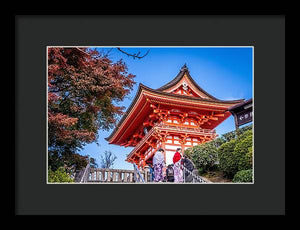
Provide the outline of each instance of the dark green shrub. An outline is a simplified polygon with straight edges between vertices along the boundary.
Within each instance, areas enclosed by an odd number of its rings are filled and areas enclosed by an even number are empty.
[[[252,169],[247,169],[249,170],[242,170],[237,172],[234,177],[233,180],[234,183],[251,182],[252,182],[252,180],[253,174]]]
[[[238,171],[242,170],[246,170],[251,168],[252,166],[252,130],[248,130],[245,132],[237,139],[235,148],[234,149],[233,154],[237,162],[237,169]]]
[[[52,183],[55,182],[74,182],[74,178],[73,180],[68,173],[67,173],[63,167],[59,167],[56,171],[52,171],[51,168],[49,168],[48,173],[48,182]]]
[[[218,149],[219,165],[219,169],[223,171],[226,176],[231,177],[238,171],[237,168],[237,163],[234,155],[233,154],[234,149],[236,144],[236,140],[234,139],[232,139],[232,140],[221,145]]]
[[[236,130],[230,132],[228,132],[222,135],[219,138],[223,140],[223,144],[225,142],[231,141],[229,140],[235,139],[237,134]],[[249,130],[252,130],[252,124],[248,125],[238,129],[239,136],[240,135],[241,135],[245,132]]]
[[[223,137],[219,137],[215,139],[210,142],[214,144],[216,148],[220,147],[222,144],[226,142],[226,141]]]
[[[223,144],[218,148],[219,164],[219,168],[231,179],[238,171],[243,170],[252,169],[252,129],[248,129],[236,139],[233,139]]]
[[[236,138],[236,131],[232,131],[227,133],[226,133],[221,136],[221,138],[225,141],[223,142],[227,142],[231,141],[231,140]]]
[[[250,130],[254,129],[253,128],[253,125],[251,124],[246,126],[245,126],[241,128],[239,128],[239,133],[242,134],[247,131]]]
[[[193,161],[200,174],[207,172],[210,170],[215,171],[221,170],[227,178],[232,179],[238,171],[252,168],[252,124],[248,125],[241,128],[238,130],[239,135],[236,139],[236,131],[232,131],[224,134],[212,141],[185,150],[185,154]]]
[[[185,153],[194,163],[199,172],[204,172],[208,170],[209,168],[213,167],[215,163],[218,159],[217,150],[215,143],[212,141],[206,143],[198,145],[192,148],[185,150]]]
[[[246,153],[246,161],[247,159],[249,166],[250,164],[252,169],[253,161],[253,146],[252,146],[248,148],[248,153]]]

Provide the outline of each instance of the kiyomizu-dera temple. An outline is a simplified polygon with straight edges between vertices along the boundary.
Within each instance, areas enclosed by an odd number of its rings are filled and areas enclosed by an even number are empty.
[[[177,76],[171,81],[156,90],[139,83],[138,91],[134,99],[124,115],[111,134],[106,140],[111,144],[134,148],[128,155],[126,161],[134,163],[140,168],[144,168],[146,162],[151,161],[154,154],[159,148],[163,148],[164,150],[166,164],[172,164],[173,155],[178,147],[185,149],[214,139],[217,136],[215,128],[232,114],[226,109],[244,101],[244,99],[238,100],[220,100],[214,97],[205,91],[192,79],[185,64]]]

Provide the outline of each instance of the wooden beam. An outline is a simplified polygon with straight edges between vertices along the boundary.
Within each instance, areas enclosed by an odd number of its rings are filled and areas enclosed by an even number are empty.
[[[214,114],[215,117],[224,117],[226,115],[223,113],[219,113],[221,114]]]
[[[124,147],[126,147],[130,146],[133,142],[133,138],[131,138]]]
[[[156,109],[157,108],[154,104],[150,104],[150,107]]]
[[[215,117],[211,116],[209,117],[208,118],[208,119],[213,120],[218,120],[218,117]]]
[[[150,114],[149,116],[149,120],[152,121],[160,118],[158,116],[157,114]]]
[[[136,132],[133,136],[133,138],[135,138],[139,136],[138,132],[137,134]]]
[[[149,126],[149,121],[145,121],[147,122],[143,122],[143,126]]]

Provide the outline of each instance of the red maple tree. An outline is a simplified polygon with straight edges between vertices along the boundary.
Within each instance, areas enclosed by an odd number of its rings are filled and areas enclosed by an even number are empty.
[[[67,153],[72,153],[83,147],[86,143],[90,143],[96,141],[99,128],[107,130],[113,127],[116,122],[118,117],[123,114],[124,107],[117,106],[113,103],[122,101],[132,88],[134,84],[134,75],[128,73],[126,64],[121,60],[114,63],[106,56],[99,53],[96,49],[86,48],[70,48],[52,47],[48,49],[48,143],[50,156],[63,156]]]

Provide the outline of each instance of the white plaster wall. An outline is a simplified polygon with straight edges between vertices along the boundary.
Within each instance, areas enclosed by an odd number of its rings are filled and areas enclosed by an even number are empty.
[[[166,165],[172,164],[173,162],[173,157],[175,153],[175,151],[166,151]]]

